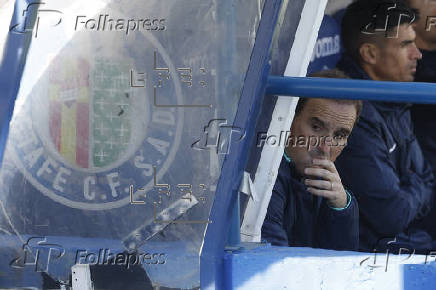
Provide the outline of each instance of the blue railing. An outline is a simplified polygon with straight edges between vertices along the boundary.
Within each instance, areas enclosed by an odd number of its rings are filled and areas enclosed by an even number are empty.
[[[332,78],[317,78],[295,77],[287,77],[269,76],[267,86],[266,93],[271,95],[325,98],[352,99],[378,101],[396,102],[417,103],[429,104],[436,103],[436,84],[411,82],[396,82],[363,80],[340,79]]]

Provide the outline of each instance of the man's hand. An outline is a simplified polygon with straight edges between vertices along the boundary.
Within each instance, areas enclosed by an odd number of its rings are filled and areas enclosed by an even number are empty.
[[[347,204],[347,195],[343,186],[341,180],[334,164],[334,163],[329,160],[323,159],[313,159],[313,167],[309,167],[305,168],[304,173],[308,176],[317,177],[323,180],[315,179],[305,179],[305,183],[308,187],[307,188],[308,191],[315,195],[323,197],[327,199],[327,202],[330,207],[339,208],[344,208]]]

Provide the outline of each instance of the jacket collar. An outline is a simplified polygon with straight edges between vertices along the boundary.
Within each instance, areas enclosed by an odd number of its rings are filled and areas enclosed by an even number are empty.
[[[286,166],[287,170],[289,170],[291,178],[295,180],[301,182],[303,176],[298,173],[296,169],[295,163],[289,158],[285,152],[284,153],[282,158],[282,162],[287,165]]]
[[[337,67],[341,70],[347,75],[353,79],[358,79],[371,80],[371,79],[367,73],[360,67],[360,65],[355,62],[349,54],[345,53],[344,53],[339,61],[337,65]]]

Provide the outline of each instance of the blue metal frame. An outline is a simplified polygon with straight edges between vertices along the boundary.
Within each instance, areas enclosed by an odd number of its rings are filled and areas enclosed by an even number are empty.
[[[259,115],[265,91],[267,79],[270,70],[269,55],[273,34],[283,0],[265,0],[255,42],[241,95],[235,120],[233,125],[239,128],[244,128],[245,137],[242,141],[232,145],[231,151],[224,160],[210,217],[212,223],[208,225],[200,259],[200,279],[202,289],[209,288],[223,289],[225,285],[223,256],[231,219],[236,200],[238,189],[248,157],[249,149],[254,133],[255,124]]]
[[[228,236],[227,247],[231,247],[238,248],[241,246],[240,231],[240,193],[238,192],[235,203],[233,207],[233,213],[230,222],[230,227]]]
[[[6,145],[9,129],[9,124],[11,120],[15,102],[19,89],[22,75],[24,68],[28,50],[31,42],[32,36],[31,31],[21,33],[17,33],[9,31],[0,68],[0,125],[0,165],[2,161],[4,150]],[[31,21],[38,11],[35,9],[31,10],[32,15],[23,15],[23,11],[27,8],[29,4],[32,0],[18,0],[15,2],[13,15],[10,26],[17,25],[16,29],[22,27],[24,31],[27,16]],[[26,23],[33,25],[30,20],[30,23]]]
[[[412,82],[392,82],[382,81],[341,79],[327,78],[286,77],[269,76],[268,80],[266,93],[274,95],[307,97],[326,98],[351,99],[362,100],[398,102],[418,103],[429,104],[436,103],[436,93],[435,95],[436,84]]]

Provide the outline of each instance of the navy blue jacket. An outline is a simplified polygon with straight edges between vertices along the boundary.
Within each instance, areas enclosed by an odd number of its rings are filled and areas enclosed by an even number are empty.
[[[312,194],[306,190],[306,186],[301,182],[302,178],[296,171],[293,162],[290,163],[283,158],[279,169],[278,174],[262,229],[262,239],[266,240],[274,245],[281,246],[288,246],[311,247],[341,250],[357,250],[359,242],[358,223],[358,205],[353,197],[348,208],[339,211],[331,208],[327,205],[326,200]]]
[[[415,130],[416,137],[417,137],[424,155],[431,165],[433,170],[433,173],[436,177],[436,105],[425,104],[417,104],[412,106],[411,112]],[[421,50],[423,58],[418,61],[417,71],[415,77],[415,81],[436,83],[436,51],[427,51]]]
[[[352,190],[358,200],[360,212],[360,249],[364,251],[385,250],[394,239],[400,246],[411,247],[418,251],[429,249],[433,239],[424,225],[425,218],[429,214],[433,204],[433,175],[429,164],[424,160],[422,152],[413,132],[413,128],[410,116],[409,104],[364,101],[360,118],[349,137],[347,145],[336,161],[336,165],[344,185]],[[368,75],[346,55],[338,62],[338,68],[342,70],[352,78],[363,79],[369,79]]]

